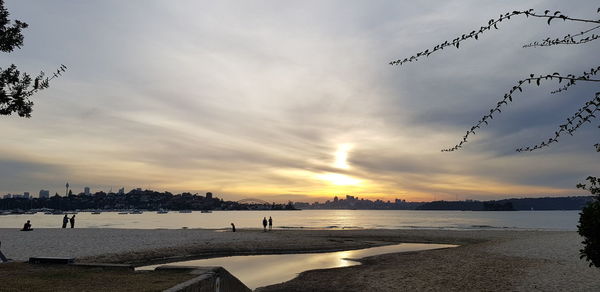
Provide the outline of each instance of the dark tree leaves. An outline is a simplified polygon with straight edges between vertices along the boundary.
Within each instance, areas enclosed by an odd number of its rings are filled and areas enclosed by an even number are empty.
[[[49,81],[59,76],[66,70],[66,66],[62,65],[59,68],[51,77],[45,77],[43,71],[33,79],[28,73],[21,73],[14,64],[5,69],[0,68],[0,115],[10,115],[14,113],[22,117],[30,117],[32,110],[33,102],[28,99],[36,92],[49,87]],[[20,48],[23,44],[24,38],[21,31],[29,26],[25,23],[15,19],[14,24],[9,18],[9,13],[4,6],[4,1],[0,0],[0,51],[8,53]]]

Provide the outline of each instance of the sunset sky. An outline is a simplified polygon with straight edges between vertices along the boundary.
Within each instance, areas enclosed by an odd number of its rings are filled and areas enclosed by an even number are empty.
[[[403,199],[414,201],[500,198],[530,196],[583,194],[574,188],[589,175],[598,174],[600,158],[592,145],[598,141],[597,121],[552,147],[521,155],[513,149],[546,140],[566,118],[598,91],[598,86],[582,84],[562,94],[550,95],[557,83],[530,87],[458,152],[442,153],[440,149],[450,147],[519,80],[532,74],[579,73],[599,65],[600,41],[584,45],[530,49],[521,45],[547,37],[579,32],[591,26],[556,22],[549,27],[543,19],[517,18],[482,36],[478,41],[470,41],[423,60],[398,67],[387,63],[479,28],[501,13],[529,8],[559,10],[569,16],[597,18],[598,0],[577,1],[577,7],[570,7],[566,1],[492,1],[488,0],[404,1],[167,1],[142,0],[77,1],[6,0],[12,18],[28,22],[23,49],[0,56],[0,68],[13,63],[27,73],[51,72],[64,63],[69,69],[48,88],[31,98],[35,104],[31,119],[0,116],[0,194],[30,192],[36,195],[41,188],[63,193],[67,180],[77,194],[87,185],[94,191],[137,187],[162,191],[202,193],[210,191],[230,200],[253,197],[271,201],[313,201],[348,194],[371,199]]]

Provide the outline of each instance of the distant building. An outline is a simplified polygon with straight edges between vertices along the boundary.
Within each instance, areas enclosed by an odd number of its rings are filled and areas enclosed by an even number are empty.
[[[11,196],[13,197],[11,198],[21,198],[24,196],[20,194],[15,194]]]
[[[353,200],[356,198],[354,196],[346,195],[346,200]]]
[[[3,196],[4,199],[8,199],[12,198],[12,196],[10,193]]]
[[[213,194],[211,192],[207,192],[206,194],[206,198],[208,199],[212,199],[213,198]]]
[[[84,194],[85,196],[89,196],[91,195],[90,190],[90,188],[88,187],[84,187]]]
[[[23,194],[23,198],[28,199],[30,198],[30,193],[28,192],[24,192]]]
[[[125,193],[125,189],[123,188],[125,187],[121,188],[118,190],[118,194],[120,195],[124,195]]]
[[[39,198],[49,198],[49,190],[43,190],[43,189],[39,191]]]

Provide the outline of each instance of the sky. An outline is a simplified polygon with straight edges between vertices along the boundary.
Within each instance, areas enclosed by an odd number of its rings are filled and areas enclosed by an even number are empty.
[[[52,72],[64,63],[68,68],[62,77],[53,81],[51,87],[33,96],[34,108],[30,120],[16,116],[0,116],[0,193],[37,193],[41,188],[64,194],[66,181],[77,194],[87,185],[94,191],[140,188],[174,192],[213,193],[225,199],[258,198],[269,201],[320,201],[348,194],[370,199],[403,199],[414,201],[580,195],[574,185],[597,172],[600,159],[593,146],[598,140],[597,121],[553,146],[533,153],[516,153],[513,149],[548,139],[562,122],[598,90],[598,85],[582,84],[562,94],[549,95],[559,85],[552,83],[529,87],[487,127],[479,131],[461,151],[449,153],[439,152],[458,143],[467,129],[485,113],[519,80],[532,74],[579,73],[600,65],[599,42],[578,46],[523,48],[524,43],[581,31],[591,26],[556,21],[550,26],[542,19],[515,18],[474,41],[469,41],[417,62],[393,67],[387,64],[479,28],[501,13],[532,8],[558,10],[569,16],[597,18],[598,1],[523,1],[461,0],[427,1],[179,1],[133,0],[79,1],[7,0],[5,4],[12,18],[28,22],[23,48],[12,53],[0,55],[0,68],[14,63],[27,73]]]

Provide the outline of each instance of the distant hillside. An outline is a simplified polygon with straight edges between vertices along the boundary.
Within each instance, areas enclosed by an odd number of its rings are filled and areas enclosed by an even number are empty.
[[[553,197],[531,198],[515,198],[493,201],[476,201],[472,200],[464,201],[437,201],[425,203],[415,208],[418,210],[459,210],[482,211],[501,211],[524,210],[581,210],[586,204],[592,200],[592,196],[574,196],[570,197]]]

